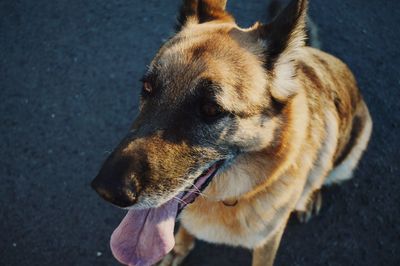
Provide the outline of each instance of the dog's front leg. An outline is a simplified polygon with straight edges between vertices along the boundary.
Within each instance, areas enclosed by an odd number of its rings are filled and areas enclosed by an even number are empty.
[[[195,238],[181,225],[180,224],[178,231],[175,236],[175,245],[173,249],[158,265],[161,266],[177,266],[181,264],[182,262],[194,247],[195,243]]]
[[[285,227],[286,224],[283,224],[269,239],[266,243],[260,246],[255,248],[253,251],[252,266],[273,266],[274,260],[281,240]]]

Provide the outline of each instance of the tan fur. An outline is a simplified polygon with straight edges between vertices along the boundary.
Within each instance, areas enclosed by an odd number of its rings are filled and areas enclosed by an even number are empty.
[[[290,213],[295,209],[302,211],[306,210],[306,203],[312,192],[320,189],[329,171],[333,167],[335,151],[342,149],[335,140],[342,134],[348,134],[348,128],[344,126],[340,132],[337,125],[325,123],[334,123],[333,118],[339,121],[352,118],[344,117],[330,101],[331,94],[321,95],[320,91],[313,91],[312,80],[303,73],[299,72],[297,78],[302,83],[302,87],[309,92],[307,103],[295,105],[287,120],[292,123],[286,130],[287,136],[282,136],[283,147],[286,151],[281,151],[285,156],[281,159],[278,153],[271,154],[262,151],[243,155],[243,159],[239,159],[231,167],[220,174],[205,191],[205,197],[198,198],[195,203],[186,208],[181,217],[182,226],[197,237],[210,242],[241,246],[252,248],[260,246],[274,236],[281,226],[285,224]],[[348,71],[344,64],[332,57],[311,48],[303,48],[303,58],[315,56],[324,59],[330,65],[342,72]],[[328,73],[323,69],[316,70],[320,82],[325,86],[338,81],[331,81],[332,72]],[[238,204],[234,207],[227,207],[221,201],[232,197],[238,199]],[[347,80],[340,79],[343,87],[355,88],[351,74]],[[307,108],[311,114],[310,123],[308,129],[301,129],[307,120]],[[364,101],[360,100],[358,104],[366,112]],[[349,93],[344,92],[339,96],[347,100]],[[301,97],[300,93],[290,101],[295,102]],[[300,117],[297,125],[295,115]],[[259,257],[261,253],[256,251],[255,256]],[[364,151],[366,144],[365,140],[362,145]],[[349,116],[354,117],[354,113],[350,111]],[[368,125],[372,124],[368,115]],[[301,136],[301,132],[305,132],[307,136]],[[313,103],[312,100],[319,100],[319,103]],[[294,133],[290,134],[291,125]],[[254,258],[257,263],[261,258]]]
[[[143,95],[139,114],[130,133],[109,158],[98,177],[98,192],[111,202],[130,207],[158,207],[193,185],[197,177],[212,165],[223,160],[223,166],[200,196],[180,214],[181,227],[176,237],[176,247],[159,265],[179,265],[193,247],[195,237],[209,242],[245,247],[253,250],[253,266],[272,265],[282,235],[290,214],[297,211],[301,221],[308,221],[312,213],[318,213],[322,201],[320,190],[324,184],[338,183],[350,177],[368,143],[372,128],[372,122],[353,75],[346,65],[338,59],[316,49],[304,46],[307,0],[293,0],[278,18],[268,25],[257,23],[247,29],[240,28],[229,13],[225,12],[226,1],[208,0],[184,0],[179,20],[181,24],[178,33],[161,48],[151,63],[145,80],[148,93]],[[221,115],[211,121],[200,112],[205,103],[221,109]],[[110,179],[115,185],[110,192],[105,189]],[[116,182],[114,168],[118,168],[119,178]],[[120,170],[122,164],[126,169]]]
[[[365,105],[359,93],[353,76],[345,64],[332,56],[312,48],[305,47],[300,44],[289,55],[283,56],[275,73],[282,81],[276,79],[272,86],[277,88],[288,87],[275,96],[279,99],[288,99],[289,95],[296,94],[288,102],[280,122],[276,121],[275,126],[281,122],[279,131],[272,140],[266,140],[270,145],[262,151],[250,151],[238,157],[233,165],[217,175],[201,197],[185,209],[181,216],[181,226],[198,238],[206,241],[250,248],[254,249],[253,258],[253,265],[271,265],[287,220],[291,212],[295,210],[306,213],[306,222],[313,208],[318,212],[321,206],[320,189],[324,183],[331,183],[339,179],[334,169],[328,182],[327,176],[332,170],[338,157],[342,154],[352,129],[352,121],[356,115],[364,118],[365,133],[359,133],[364,137],[348,156],[339,167],[352,171],[366,146],[371,130],[371,121]],[[236,96],[224,95],[221,101],[228,108],[232,108],[229,103],[237,106]],[[234,37],[241,43],[249,41],[237,32]],[[233,206],[226,206],[223,201],[234,199],[238,202]],[[251,127],[243,120],[243,128],[252,131]],[[301,88],[292,93],[293,83]],[[237,131],[238,135],[245,136],[245,132]],[[297,78],[291,80],[294,70]],[[298,64],[289,65],[293,59]],[[315,198],[315,205],[308,202]],[[248,51],[257,51],[253,46]],[[223,75],[230,75],[227,70]],[[312,198],[314,191],[317,196]],[[270,138],[269,134],[263,136]]]

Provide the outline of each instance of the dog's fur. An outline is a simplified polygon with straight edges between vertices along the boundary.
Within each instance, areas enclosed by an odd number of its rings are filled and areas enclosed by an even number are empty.
[[[258,23],[247,29],[239,28],[230,14],[225,11],[226,0],[184,0],[178,20],[177,34],[164,44],[153,60],[144,79],[144,90],[139,115],[130,133],[106,162],[105,167],[114,174],[114,183],[123,184],[125,195],[124,206],[130,205],[152,207],[160,205],[181,191],[215,161],[224,159],[225,163],[201,196],[183,210],[180,217],[181,225],[176,237],[176,247],[159,265],[178,265],[193,247],[195,237],[213,243],[220,243],[253,249],[253,266],[272,265],[283,232],[290,214],[296,211],[301,221],[308,221],[313,212],[317,213],[321,205],[320,189],[324,185],[341,182],[349,178],[367,145],[372,129],[372,121],[352,74],[346,65],[335,57],[304,45],[307,0],[293,0],[272,23],[265,25]],[[103,196],[117,202],[112,191],[102,190]],[[127,176],[135,181],[127,184]]]

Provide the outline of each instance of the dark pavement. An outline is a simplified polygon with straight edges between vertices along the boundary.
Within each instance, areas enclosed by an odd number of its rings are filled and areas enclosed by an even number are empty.
[[[111,255],[108,245],[110,235],[125,213],[105,203],[90,189],[89,184],[109,152],[126,132],[136,113],[139,79],[162,41],[172,33],[174,18],[180,1],[132,1],[0,0],[0,266],[33,265],[118,265]],[[340,187],[329,188],[324,191],[324,204],[321,214],[304,226],[292,219],[287,229],[278,253],[276,265],[371,265],[400,265],[400,141],[399,137],[400,115],[400,1],[360,0],[338,1],[311,0],[310,14],[319,26],[323,49],[343,59],[354,71],[375,123],[372,141],[353,179]],[[251,257],[249,251],[200,243],[184,264],[199,266],[250,265]],[[242,26],[249,26],[253,21],[262,17],[266,4],[262,1],[231,0],[229,8]]]

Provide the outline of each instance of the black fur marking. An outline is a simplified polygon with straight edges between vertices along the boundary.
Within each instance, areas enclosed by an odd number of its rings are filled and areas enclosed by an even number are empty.
[[[278,100],[273,97],[271,97],[271,105],[274,117],[275,116],[280,115],[285,107],[286,107],[286,102],[282,102]]]
[[[312,67],[311,67],[304,62],[302,62],[300,61],[297,66],[298,69],[303,72],[306,77],[314,84],[315,84],[318,89],[322,89],[323,88],[323,84],[322,82]]]
[[[356,116],[353,120],[352,128],[349,140],[339,156],[337,158],[334,163],[334,167],[335,167],[342,163],[347,157],[356,143],[357,139],[358,136],[364,126],[362,119],[360,117]]]
[[[223,8],[218,1],[194,0],[184,0],[177,17],[177,23],[176,28],[175,26],[176,31],[180,31],[187,21],[189,17],[196,17],[198,22],[199,23],[203,23],[219,19],[224,19],[233,20],[229,13],[225,12]]]
[[[284,102],[277,99],[270,95],[270,104],[264,109],[262,113],[267,116],[273,118],[271,117],[275,117],[281,115],[283,111],[287,104],[286,100],[285,102]]]
[[[177,17],[177,24],[175,27],[176,31],[180,31],[182,27],[186,24],[188,16],[189,17],[195,16],[197,15],[197,11],[198,5],[197,1],[184,0],[180,8],[179,13]]]
[[[265,68],[271,71],[279,57],[285,49],[287,49],[290,42],[293,34],[301,25],[302,21],[301,21],[303,13],[306,9],[307,1],[303,0],[293,0],[281,13],[273,22],[263,27],[260,33],[261,34],[261,38],[267,40],[268,46],[266,53],[266,59]]]

